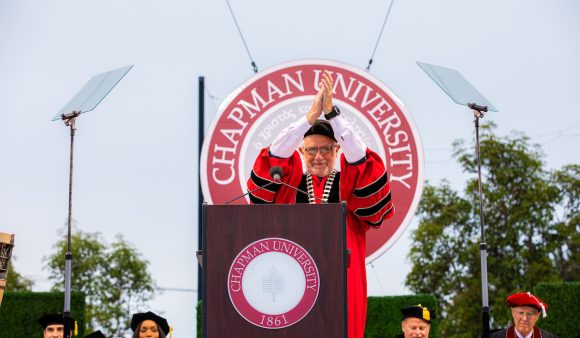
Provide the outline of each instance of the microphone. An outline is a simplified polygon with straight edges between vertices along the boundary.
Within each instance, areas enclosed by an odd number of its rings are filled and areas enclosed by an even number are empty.
[[[271,177],[273,178],[276,183],[279,183],[290,188],[307,196],[307,197],[311,197],[317,200],[321,201],[321,203],[325,204],[328,202],[326,202],[322,199],[310,194],[307,192],[297,188],[282,181],[281,182],[281,178],[283,175],[283,171],[281,167],[277,166],[273,166],[270,170],[269,172]]]
[[[276,181],[279,181],[283,175],[283,170],[278,166],[274,166],[270,169],[269,173],[272,178]]]

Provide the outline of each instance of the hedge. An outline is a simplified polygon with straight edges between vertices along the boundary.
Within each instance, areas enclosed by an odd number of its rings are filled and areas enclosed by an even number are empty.
[[[537,324],[540,328],[544,329],[562,338],[569,337],[575,337],[580,334],[580,321],[579,317],[580,307],[580,282],[570,282],[566,283],[540,283],[534,288],[533,293],[548,304],[547,318],[540,318]]]
[[[197,333],[196,337],[198,338],[202,338],[202,300],[198,301],[197,308],[196,316],[197,320]]]
[[[367,320],[365,334],[365,338],[392,338],[402,333],[401,328],[402,315],[400,309],[408,306],[420,304],[429,308],[434,314],[435,319],[432,322],[429,338],[438,338],[439,316],[436,297],[432,295],[407,295],[403,296],[368,297]],[[197,337],[201,338],[202,307],[200,301],[197,305]]]
[[[439,325],[439,315],[436,297],[432,295],[422,294],[417,295],[394,296],[376,297],[368,297],[367,319],[365,333],[365,338],[392,338],[399,334],[402,334],[401,328],[402,316],[400,309],[408,306],[420,304],[429,308],[434,314],[429,336],[431,338],[435,338],[439,337],[438,333]]]
[[[61,292],[6,292],[2,303],[0,307],[0,338],[43,338],[42,327],[36,322],[40,317],[48,313],[62,313],[64,305],[64,294]],[[85,297],[83,293],[77,292],[71,293],[71,312],[73,317],[78,321],[79,329],[79,337],[84,337],[85,317]]]

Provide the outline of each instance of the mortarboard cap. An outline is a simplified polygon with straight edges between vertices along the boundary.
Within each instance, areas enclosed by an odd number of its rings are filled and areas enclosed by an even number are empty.
[[[426,307],[424,307],[420,304],[416,305],[407,307],[401,309],[401,313],[403,314],[403,320],[407,318],[416,318],[421,319],[430,324],[432,319],[434,319],[432,315],[430,310]]]
[[[94,332],[84,337],[85,338],[106,338],[103,333],[99,330]]]
[[[544,318],[547,316],[546,312],[548,308],[548,304],[542,301],[537,297],[529,292],[522,292],[516,293],[511,295],[507,297],[506,302],[510,307],[527,306],[532,307],[536,309],[542,313]]]
[[[337,141],[334,135],[334,132],[329,122],[324,120],[316,120],[314,123],[308,130],[304,135],[304,137],[306,137],[312,135],[321,135],[326,136],[334,140],[335,141]]]
[[[52,325],[64,325],[64,319],[63,314],[45,314],[36,321],[44,328],[42,329],[46,329],[47,326]],[[70,319],[72,323],[71,327],[74,329],[74,324],[76,323],[73,318],[70,318]]]
[[[146,320],[150,320],[154,321],[163,332],[167,335],[169,334],[170,330],[169,324],[165,318],[161,317],[154,313],[150,311],[144,313],[137,313],[133,315],[131,322],[131,328],[134,332],[142,322]]]
[[[43,330],[45,330],[48,326],[53,325],[64,325],[64,319],[63,314],[45,314],[36,321],[42,326]],[[73,319],[75,318],[70,318],[69,317],[71,330],[73,330],[74,335],[78,335],[78,331],[77,322]]]

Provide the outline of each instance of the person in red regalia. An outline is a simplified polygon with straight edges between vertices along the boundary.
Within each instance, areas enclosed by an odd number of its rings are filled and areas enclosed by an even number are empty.
[[[317,204],[325,202],[333,203],[346,202],[347,214],[347,247],[351,253],[350,265],[347,272],[348,338],[362,338],[364,334],[367,305],[367,288],[365,262],[366,233],[372,227],[380,227],[384,219],[392,217],[394,212],[388,175],[383,160],[363,143],[347,121],[340,116],[340,109],[332,104],[333,81],[330,72],[324,71],[320,88],[313,101],[311,108],[305,116],[292,123],[279,134],[269,147],[262,149],[255,162],[247,186],[249,191],[271,184],[250,194],[250,201],[255,204],[281,204],[304,203]],[[272,179],[270,175],[270,169],[276,166],[280,167],[283,173],[281,181],[308,193],[303,194]],[[340,148],[343,152],[340,158],[340,170],[334,169]],[[300,153],[304,160],[304,169]],[[324,114],[325,119],[318,119]]]
[[[522,292],[513,294],[507,297],[506,302],[511,308],[512,316],[514,321],[512,326],[502,330],[492,333],[490,338],[559,338],[545,330],[538,328],[536,325],[541,313],[543,317],[547,316],[548,305],[537,297],[529,292]]]

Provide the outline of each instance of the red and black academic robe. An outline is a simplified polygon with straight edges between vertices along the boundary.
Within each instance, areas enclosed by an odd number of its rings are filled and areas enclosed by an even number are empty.
[[[372,227],[379,227],[384,219],[390,218],[394,213],[388,176],[381,158],[374,152],[367,148],[365,157],[356,163],[348,164],[343,154],[340,159],[340,171],[336,173],[328,198],[328,203],[337,203],[346,200],[347,216],[347,247],[352,253],[347,275],[348,338],[362,338],[364,334],[367,305],[367,288],[365,264],[366,232]],[[269,171],[272,166],[280,166],[284,174],[281,180],[292,186],[308,192],[300,154],[296,151],[288,158],[280,158],[269,155],[269,148],[264,148],[256,159],[247,187],[251,191],[272,181]],[[256,191],[250,195],[251,202],[256,204],[269,203],[281,204],[308,203],[308,197],[279,183]],[[327,178],[312,177],[314,195],[321,198]]]
[[[514,326],[510,326],[509,328],[501,330],[497,332],[492,333],[490,336],[492,338],[519,338],[516,334]],[[559,338],[547,331],[541,329],[536,326],[534,326],[534,331],[531,337],[534,338]]]

